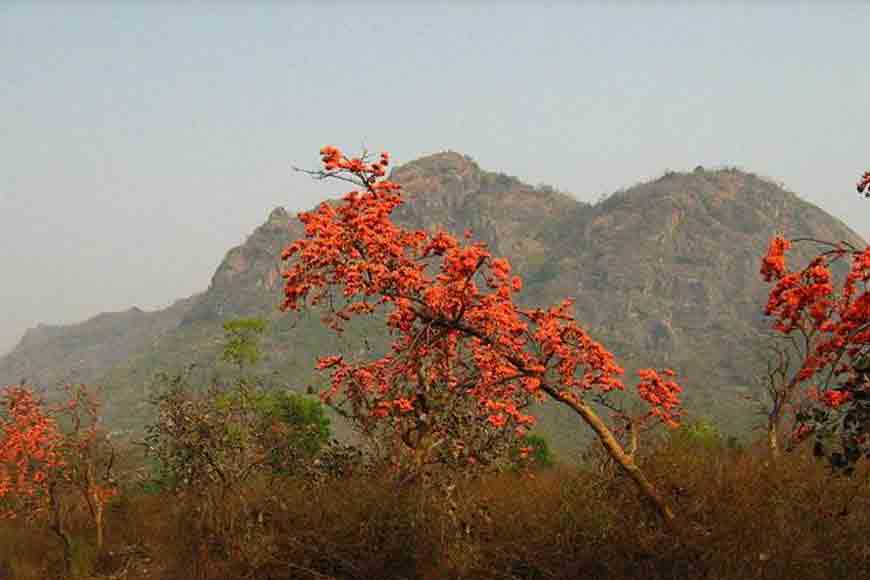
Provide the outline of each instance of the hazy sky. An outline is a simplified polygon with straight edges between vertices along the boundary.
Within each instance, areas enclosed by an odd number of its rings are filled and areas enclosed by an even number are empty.
[[[389,150],[398,163],[448,148],[472,155],[484,168],[506,172],[533,183],[545,182],[586,199],[674,170],[729,164],[772,177],[844,220],[865,237],[870,233],[870,205],[860,203],[853,187],[860,171],[870,165],[870,4],[710,4],[699,8],[674,3],[629,5],[456,3],[330,4],[137,4],[126,2],[89,5],[0,2],[0,351],[10,348],[26,328],[42,323],[76,322],[103,311],[159,307],[206,288],[225,251],[245,238],[279,204],[298,211],[341,189],[316,184],[291,170],[291,164],[316,167],[318,147],[329,142],[351,149]]]

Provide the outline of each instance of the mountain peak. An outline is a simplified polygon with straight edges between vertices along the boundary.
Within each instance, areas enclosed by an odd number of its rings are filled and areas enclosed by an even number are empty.
[[[445,151],[420,158],[398,167],[392,172],[390,179],[402,184],[404,191],[411,196],[422,194],[442,194],[454,202],[458,202],[467,194],[479,190],[481,171],[478,165],[469,157],[453,151]]]
[[[282,206],[278,206],[273,209],[270,213],[267,220],[268,223],[273,223],[286,224],[290,216],[286,209]]]
[[[742,169],[731,167],[709,169],[699,166],[690,172],[667,171],[659,177],[616,192],[600,200],[596,205],[597,209],[603,211],[627,204],[639,204],[643,205],[664,202],[687,208],[697,203],[716,206],[725,201],[736,202],[740,205],[748,205],[758,211],[768,211],[774,213],[785,205],[796,204],[802,208],[810,204],[794,193],[785,189],[784,185],[773,180]]]
[[[468,166],[472,166],[479,169],[477,164],[470,155],[464,154],[450,149],[422,156],[407,163],[401,166],[401,168],[417,167],[422,168],[438,168],[442,170],[447,167],[454,167],[459,168]]]

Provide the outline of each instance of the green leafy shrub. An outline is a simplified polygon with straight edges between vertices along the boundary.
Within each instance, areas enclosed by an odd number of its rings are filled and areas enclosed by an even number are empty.
[[[674,440],[684,444],[698,446],[708,450],[719,449],[725,445],[725,441],[717,426],[711,421],[703,418],[682,424],[679,428],[671,432],[670,436]]]

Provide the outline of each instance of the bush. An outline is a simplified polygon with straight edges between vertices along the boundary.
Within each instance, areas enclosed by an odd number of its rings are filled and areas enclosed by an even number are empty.
[[[242,382],[235,388],[223,392],[214,388],[203,394],[194,393],[179,377],[169,380],[169,388],[153,400],[157,408],[157,420],[147,428],[146,447],[148,457],[153,460],[157,471],[153,485],[198,489],[217,483],[227,490],[238,488],[248,478],[258,474],[288,474],[301,469],[315,456],[329,439],[329,421],[320,402],[294,393],[258,390]]]
[[[701,447],[710,450],[722,448],[724,445],[724,440],[718,428],[712,421],[705,419],[697,419],[691,422],[682,424],[679,428],[672,431],[670,435],[672,439],[688,445]]]
[[[129,568],[129,577],[207,580],[229,578],[331,578],[354,579],[461,578],[471,580],[548,578],[552,580],[590,577],[603,580],[647,579],[765,580],[866,579],[870,556],[866,546],[866,530],[870,528],[870,468],[860,462],[853,477],[835,477],[806,451],[787,455],[774,464],[756,449],[740,451],[665,436],[639,459],[687,523],[683,529],[664,529],[636,490],[621,483],[622,474],[597,474],[564,465],[536,472],[533,477],[513,471],[486,474],[475,480],[460,479],[447,485],[397,485],[391,478],[355,473],[331,476],[315,487],[302,477],[250,478],[233,494],[222,496],[219,486],[210,486],[195,494],[140,494],[131,489],[107,511],[108,526],[118,531],[109,538],[110,560],[97,563],[99,573],[116,573]],[[61,545],[50,537],[13,521],[0,525],[0,569],[12,570],[17,578],[60,578]],[[87,527],[87,518],[79,513],[70,528],[77,534]],[[221,501],[203,502],[204,495]]]

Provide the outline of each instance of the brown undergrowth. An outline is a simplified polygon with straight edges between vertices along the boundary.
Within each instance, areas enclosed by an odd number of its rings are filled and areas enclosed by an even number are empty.
[[[681,522],[677,530],[665,528],[624,477],[606,470],[560,467],[528,474],[508,473],[456,484],[403,487],[376,477],[354,477],[317,483],[288,479],[254,481],[237,491],[203,490],[198,494],[146,493],[130,488],[113,503],[107,515],[107,547],[99,557],[86,547],[92,545],[85,516],[72,516],[77,543],[77,573],[82,577],[179,580],[332,578],[349,579],[636,579],[858,579],[870,577],[870,472],[864,465],[851,477],[833,476],[825,465],[805,454],[795,453],[772,465],[763,454],[674,438],[650,451],[640,459],[678,512]],[[47,530],[6,521],[0,529],[0,578],[30,579],[58,577],[62,546]]]

